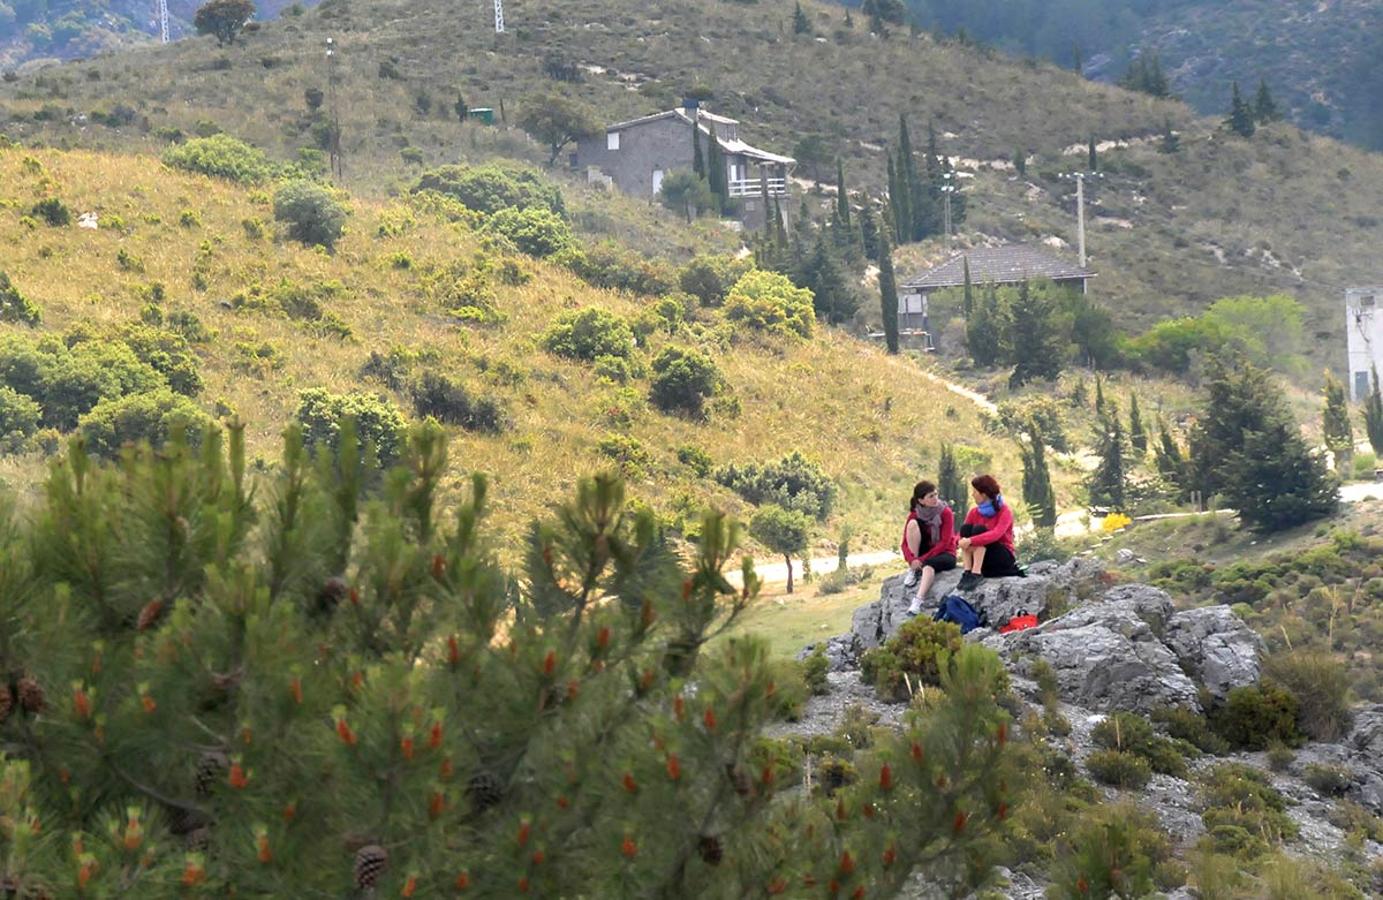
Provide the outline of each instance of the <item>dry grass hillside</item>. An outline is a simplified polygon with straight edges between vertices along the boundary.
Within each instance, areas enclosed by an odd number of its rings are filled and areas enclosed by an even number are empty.
[[[840,487],[836,513],[817,533],[826,542],[848,524],[857,535],[855,546],[888,546],[895,538],[897,513],[913,480],[934,467],[938,441],[945,435],[975,447],[971,461],[990,459],[1000,473],[1018,470],[1013,448],[983,436],[976,407],[965,401],[914,402],[922,383],[911,360],[887,357],[873,345],[821,326],[811,340],[750,339],[724,326],[719,310],[698,310],[688,327],[649,335],[634,364],[645,365],[665,345],[698,346],[714,358],[727,384],[704,423],[667,415],[649,405],[647,375],[621,386],[597,377],[590,365],[557,358],[539,348],[539,337],[562,311],[595,305],[636,320],[651,302],[587,286],[562,268],[514,253],[504,257],[527,283],[489,282],[502,323],[464,327],[427,294],[429,275],[455,263],[472,271],[483,257],[498,267],[503,252],[467,226],[403,201],[352,199],[346,234],[332,255],[277,236],[266,193],[167,169],[153,158],[89,152],[11,149],[0,151],[0,254],[12,283],[42,310],[41,334],[64,334],[80,326],[99,333],[139,320],[155,284],[163,285],[162,311],[194,313],[210,334],[195,346],[206,385],[196,400],[209,411],[234,411],[250,424],[250,454],[276,459],[279,432],[295,411],[300,389],[321,386],[338,393],[359,389],[387,396],[413,418],[407,391],[392,391],[359,373],[372,352],[402,348],[418,357],[409,375],[434,370],[502,403],[514,426],[496,437],[454,430],[454,468],[492,474],[497,522],[512,534],[557,497],[566,497],[579,475],[623,463],[633,494],[677,525],[692,524],[707,501],[747,514],[753,508],[678,459],[678,448],[699,447],[714,464],[770,460],[796,449],[819,462]],[[283,284],[314,295],[350,332],[255,307],[255,285],[270,295]],[[75,213],[97,212],[101,229],[49,226],[27,215],[42,197],[60,197]],[[3,460],[4,479],[15,485],[32,483],[42,458],[32,454]],[[0,337],[32,333],[21,324],[3,324]]]
[[[866,34],[861,18],[846,30],[841,8],[808,5],[816,35],[793,36],[788,0],[766,0],[750,5],[672,0],[639,4],[591,0],[531,0],[508,11],[509,32],[498,38],[479,9],[423,2],[332,0],[300,17],[267,24],[233,48],[219,49],[206,37],[38,72],[0,86],[0,128],[17,139],[71,146],[161,150],[169,130],[219,127],[289,158],[314,145],[303,91],[328,84],[324,39],[331,34],[340,48],[338,93],[348,186],[374,194],[400,189],[426,163],[501,157],[540,158],[540,150],[515,129],[458,124],[451,108],[459,91],[472,106],[503,106],[510,120],[534,92],[558,90],[580,97],[609,121],[668,107],[687,89],[708,92],[714,109],[744,119],[746,138],[788,152],[804,137],[820,136],[829,156],[844,156],[855,187],[880,193],[886,146],[895,138],[898,114],[910,116],[917,146],[933,120],[944,152],[977,165],[962,242],[1022,239],[1074,243],[1074,191],[1055,175],[1085,165],[1082,152],[1065,152],[1088,139],[1129,142],[1100,153],[1106,179],[1092,191],[1090,247],[1100,295],[1125,325],[1137,329],[1163,316],[1197,311],[1218,296],[1286,291],[1308,304],[1319,364],[1334,363],[1341,335],[1340,290],[1345,284],[1377,278],[1372,266],[1383,216],[1383,158],[1278,124],[1247,141],[1233,139],[1183,105],[1081,80],[1069,72],[899,30],[883,38]],[[591,231],[638,232],[648,249],[682,253],[689,248],[669,218],[637,204],[597,205],[589,209]],[[1181,153],[1159,154],[1156,139],[1168,119],[1181,134]],[[938,241],[908,249],[917,266],[944,253]],[[1030,154],[1026,178],[1014,178],[1008,162],[1019,147]],[[549,62],[576,72],[580,83],[558,83],[544,73]],[[101,125],[123,103],[126,124]]]

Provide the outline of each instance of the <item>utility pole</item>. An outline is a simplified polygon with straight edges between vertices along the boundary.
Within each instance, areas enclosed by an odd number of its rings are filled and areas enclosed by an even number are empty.
[[[503,8],[503,0],[493,0],[495,31],[498,34],[505,32]]]
[[[326,37],[326,55],[328,66],[328,96],[332,120],[329,152],[330,156],[330,167],[332,175],[339,183],[344,180],[344,169],[340,144],[340,128],[336,86],[337,79],[336,62],[337,64],[336,46],[333,38]]]
[[[1087,264],[1085,218],[1084,207],[1084,181],[1088,178],[1104,178],[1102,173],[1090,171],[1079,171],[1071,173],[1062,173],[1058,176],[1064,179],[1074,179],[1077,186],[1078,246],[1080,267],[1085,268]]]
[[[959,186],[953,182],[954,172],[947,172],[942,175],[944,182],[940,190],[943,195],[944,213],[944,230],[948,256],[952,251],[952,195],[959,190]]]
[[[170,43],[169,14],[167,0],[159,0],[158,8],[161,34],[161,43],[166,44]]]

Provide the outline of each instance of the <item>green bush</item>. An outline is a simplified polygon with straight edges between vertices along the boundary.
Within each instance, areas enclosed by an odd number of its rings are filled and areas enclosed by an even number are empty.
[[[21,450],[29,438],[38,430],[41,414],[41,409],[38,403],[28,396],[21,394],[4,384],[0,384],[0,452],[9,453]]]
[[[163,155],[164,163],[174,168],[221,178],[244,184],[256,184],[267,180],[275,175],[275,168],[263,151],[251,145],[225,134],[217,134],[208,137],[196,138],[168,148]]]
[[[1153,711],[1152,720],[1163,725],[1172,738],[1186,741],[1203,752],[1215,755],[1223,755],[1229,751],[1229,746],[1226,740],[1214,732],[1209,721],[1205,716],[1182,707],[1165,707]]]
[[[568,224],[558,215],[545,208],[535,207],[524,209],[510,207],[501,210],[490,216],[485,225],[485,230],[505,237],[524,253],[539,258],[546,258],[574,247],[574,238]]]
[[[909,699],[908,680],[915,686],[941,684],[939,655],[943,652],[953,655],[959,651],[963,643],[959,627],[953,623],[936,621],[919,617],[906,622],[884,646],[869,651],[861,658],[861,674],[864,679],[873,685],[881,698],[896,700]]]
[[[152,392],[166,385],[160,373],[141,362],[124,343],[95,339],[83,341],[70,348],[50,341],[41,344],[39,381],[34,392],[29,394],[43,409],[43,425],[66,431],[76,427],[79,418],[103,400],[118,398],[127,394]],[[26,392],[13,381],[7,381],[17,389]]]
[[[213,424],[209,416],[184,396],[166,389],[150,393],[133,394],[100,402],[81,418],[79,428],[89,452],[107,458],[115,458],[125,444],[147,443],[158,448],[178,431],[184,431],[190,443],[195,445]]]
[[[1158,865],[1169,860],[1172,853],[1171,843],[1158,825],[1157,816],[1129,802],[1097,807],[1081,817],[1073,834],[1061,836],[1052,873],[1053,885],[1047,896],[1073,899],[1118,897],[1127,898],[1148,896],[1154,889],[1154,872]]]
[[[420,417],[432,417],[442,422],[462,427],[468,430],[494,434],[498,434],[510,427],[509,417],[502,404],[493,398],[471,396],[464,386],[434,372],[425,372],[410,390],[415,412]]]
[[[823,645],[818,645],[812,653],[807,656],[803,662],[803,677],[812,695],[823,695],[829,692],[830,686],[827,676],[830,664]]]
[[[473,167],[448,165],[424,172],[412,191],[434,191],[454,198],[470,209],[487,214],[492,214],[506,208],[542,208],[561,215],[565,210],[562,194],[558,187],[533,170],[492,165]]]
[[[1108,749],[1132,754],[1146,760],[1153,771],[1184,778],[1187,770],[1185,759],[1174,742],[1154,734],[1151,724],[1144,718],[1133,713],[1115,712],[1096,725],[1091,736],[1096,745]]]
[[[1206,844],[1210,850],[1249,857],[1260,855],[1281,842],[1296,837],[1297,827],[1286,811],[1286,801],[1261,771],[1240,763],[1226,763],[1211,769],[1202,776],[1201,797],[1205,808],[1201,816],[1208,832]]]
[[[810,338],[815,324],[815,317],[812,294],[808,289],[796,287],[787,277],[775,272],[760,270],[751,270],[739,279],[731,289],[725,301],[725,312],[728,319],[758,330],[795,337]]]
[[[672,291],[676,285],[673,271],[663,261],[644,256],[615,242],[607,241],[580,249],[571,246],[558,260],[584,281],[593,286],[613,290],[623,291],[645,297],[659,297]]]
[[[652,464],[652,457],[637,438],[619,434],[613,434],[601,439],[596,448],[598,454],[617,463],[621,471],[628,477],[644,477]]]
[[[711,190],[707,180],[690,171],[673,171],[664,176],[659,192],[659,198],[664,207],[676,213],[698,216],[708,213],[718,213],[722,210],[720,198]]]
[[[753,267],[750,261],[729,256],[699,255],[684,266],[679,273],[678,280],[681,290],[697,299],[702,306],[717,307],[723,304],[732,286]]]
[[[41,320],[41,310],[20,292],[4,272],[0,270],[0,322],[8,322],[36,326]]]
[[[757,504],[773,503],[789,509],[796,509],[822,521],[829,516],[835,497],[835,485],[818,464],[807,459],[799,451],[793,451],[776,461],[768,463],[729,464],[717,470],[714,475],[716,481],[734,491],[749,502]]]
[[[1290,746],[1298,745],[1302,739],[1297,724],[1299,709],[1298,699],[1291,692],[1269,681],[1255,686],[1244,686],[1231,690],[1224,705],[1212,712],[1211,721],[1214,730],[1236,749],[1262,750],[1275,741]]]
[[[1305,766],[1302,777],[1305,782],[1318,792],[1328,796],[1337,797],[1345,794],[1353,782],[1353,775],[1348,768],[1338,765],[1312,763]]]
[[[1311,650],[1298,651],[1271,655],[1265,662],[1265,674],[1295,695],[1299,702],[1297,723],[1301,731],[1310,738],[1320,741],[1336,741],[1348,731],[1352,722],[1350,707],[1350,677],[1345,665],[1328,652]]]
[[[1140,789],[1146,785],[1151,776],[1151,766],[1145,758],[1134,753],[1118,750],[1108,749],[1094,752],[1087,759],[1086,764],[1092,776],[1101,783],[1125,789]]]
[[[120,332],[120,337],[139,359],[164,376],[171,388],[176,392],[194,398],[205,387],[200,371],[200,361],[185,337],[179,333],[142,324],[125,326]]]
[[[296,181],[285,184],[274,193],[273,205],[275,220],[287,224],[290,237],[308,245],[319,245],[331,250],[343,233],[347,212],[326,188],[308,181]]]
[[[578,311],[563,313],[542,337],[543,346],[550,352],[563,357],[592,362],[601,356],[628,358],[634,351],[634,339],[632,331],[624,318],[600,308],[591,307]]]
[[[60,227],[69,225],[72,218],[70,210],[60,198],[50,197],[42,200],[35,204],[30,211],[32,215],[42,220],[52,227]]]
[[[676,453],[679,463],[688,466],[697,477],[704,478],[708,476],[712,467],[712,460],[708,453],[699,447],[689,445],[685,445],[678,448]]]
[[[1295,759],[1295,752],[1284,744],[1276,741],[1268,746],[1267,758],[1270,769],[1275,772],[1285,772]]]
[[[653,361],[652,368],[654,375],[650,388],[650,400],[659,410],[700,418],[703,414],[706,400],[713,396],[722,380],[721,373],[713,360],[705,354],[693,349],[669,347],[663,349]]]
[[[358,439],[372,448],[380,467],[390,466],[398,459],[406,436],[406,422],[401,412],[388,400],[363,393],[334,395],[321,388],[312,388],[299,392],[299,404],[294,418],[303,426],[304,444],[310,448],[327,446],[333,454],[338,450],[342,420],[350,416],[354,421]]]

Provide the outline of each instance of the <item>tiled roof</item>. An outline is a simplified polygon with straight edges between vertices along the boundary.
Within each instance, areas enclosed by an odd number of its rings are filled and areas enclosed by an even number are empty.
[[[972,284],[980,285],[988,283],[1009,284],[1041,279],[1066,280],[1094,277],[1095,273],[1065,260],[1037,247],[1026,244],[1011,244],[990,248],[977,248],[954,255],[951,259],[904,282],[902,287],[913,289],[933,289],[963,285],[964,281],[964,261],[968,259]]]
[[[727,139],[717,133],[717,141],[725,153],[741,155],[766,162],[788,165],[796,164],[794,158],[763,150],[736,139]],[[674,116],[687,123],[691,120],[682,109],[674,109],[606,126],[606,132],[612,132]],[[719,125],[739,125],[738,120],[701,110],[698,115],[700,131],[710,136],[709,122]]]

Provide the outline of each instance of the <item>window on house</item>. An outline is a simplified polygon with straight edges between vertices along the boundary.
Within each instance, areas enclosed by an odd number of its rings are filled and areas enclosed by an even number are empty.
[[[614,151],[618,151],[620,148],[620,133],[616,131],[607,133],[607,150]]]
[[[1371,381],[1369,372],[1359,371],[1354,372],[1354,384],[1353,399],[1356,401],[1361,401],[1371,393]]]
[[[1373,308],[1376,303],[1376,297],[1373,295],[1363,295],[1360,299],[1360,308]]]

